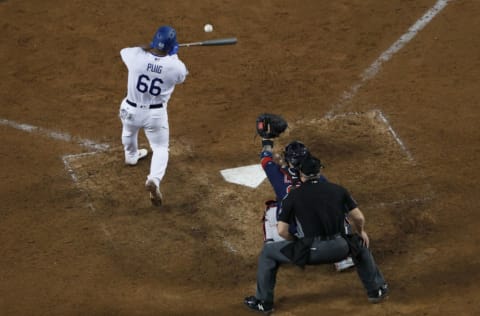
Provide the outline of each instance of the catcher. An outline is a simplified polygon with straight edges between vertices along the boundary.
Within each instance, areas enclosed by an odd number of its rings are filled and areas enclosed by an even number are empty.
[[[288,124],[284,118],[279,115],[268,113],[263,113],[256,118],[256,129],[257,133],[262,139],[262,150],[260,154],[260,161],[263,169],[274,191],[276,196],[275,200],[270,200],[265,202],[265,209],[263,219],[264,243],[273,242],[285,240],[278,234],[277,225],[277,220],[278,216],[281,212],[281,202],[291,189],[300,186],[301,182],[299,172],[299,167],[301,163],[310,153],[307,147],[301,141],[291,141],[285,148],[283,152],[283,157],[278,155],[273,155],[274,139],[280,136],[287,129]],[[343,271],[355,265],[350,257],[334,264],[337,271]],[[297,231],[295,223],[289,226],[289,234],[296,235]],[[327,182],[327,178],[320,174],[320,181]],[[346,230],[350,226],[346,223]]]

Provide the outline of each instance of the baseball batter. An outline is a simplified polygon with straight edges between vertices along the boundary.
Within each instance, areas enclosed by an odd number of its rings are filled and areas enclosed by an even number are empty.
[[[175,29],[169,26],[162,26],[156,32],[150,45],[146,47],[130,47],[120,50],[121,57],[128,70],[127,96],[121,102],[119,115],[122,123],[122,142],[125,154],[125,164],[130,165],[136,165],[138,160],[147,156],[148,150],[138,148],[138,131],[143,128],[153,153],[150,167],[145,186],[150,195],[151,202],[155,206],[161,206],[163,198],[160,189],[160,184],[165,174],[169,156],[169,126],[167,110],[168,103],[176,85],[184,82],[188,73],[186,66],[177,56],[178,46]]]

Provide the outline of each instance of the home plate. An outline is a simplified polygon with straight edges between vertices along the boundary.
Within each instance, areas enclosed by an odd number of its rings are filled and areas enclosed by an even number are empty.
[[[226,181],[228,182],[255,188],[259,186],[263,181],[266,177],[265,173],[262,168],[260,164],[253,165],[245,166],[234,168],[221,170],[220,172]]]

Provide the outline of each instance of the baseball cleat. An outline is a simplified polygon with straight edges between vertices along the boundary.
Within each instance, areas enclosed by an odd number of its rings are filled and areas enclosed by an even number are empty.
[[[255,296],[248,296],[250,297],[245,297],[244,302],[245,305],[249,308],[254,311],[263,313],[268,315],[272,313],[273,311],[273,304],[269,304],[257,299]]]
[[[162,202],[163,198],[158,186],[157,186],[153,180],[149,179],[146,183],[145,186],[146,190],[150,192],[150,198],[152,205],[158,207],[162,205]]]
[[[135,159],[127,158],[125,159],[125,163],[132,166],[136,165],[138,161],[139,160],[146,157],[148,154],[148,150],[146,149],[139,149],[137,152],[137,156]]]
[[[138,152],[138,160],[139,160],[146,157],[148,154],[148,150],[146,149],[139,149]]]
[[[347,257],[347,258],[341,261],[335,263],[335,270],[339,272],[344,271],[354,266],[355,265],[351,257]]]

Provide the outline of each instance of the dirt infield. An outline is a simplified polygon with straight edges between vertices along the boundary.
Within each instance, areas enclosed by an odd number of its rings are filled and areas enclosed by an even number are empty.
[[[355,271],[336,273],[332,266],[307,267],[305,272],[293,267],[280,268],[276,290],[275,315],[480,315],[480,278],[478,201],[480,169],[479,94],[480,62],[480,2],[471,0],[433,0],[271,1],[154,1],[32,0],[0,2],[2,80],[0,84],[1,179],[0,238],[0,315],[251,315],[242,303],[244,296],[254,294],[257,256],[262,244],[261,216],[264,201],[274,196],[266,180],[256,189],[225,182],[220,170],[259,163],[260,140],[254,137],[254,119],[261,111],[282,114],[290,123],[289,131],[278,140],[276,151],[292,139],[302,139],[324,162],[326,177],[349,188],[365,214],[373,253],[391,288],[390,298],[380,305],[369,305]],[[151,207],[144,186],[151,155],[134,167],[124,166],[117,110],[126,90],[126,70],[119,56],[119,49],[148,42],[158,26],[171,23],[177,30],[180,43],[226,37],[239,38],[235,46],[181,48],[179,53],[191,73],[184,84],[177,87],[169,104],[171,142],[170,161],[162,187],[166,204],[161,210]],[[426,12],[440,2],[447,5],[433,14],[426,25],[393,54],[379,58],[415,24]],[[204,23],[213,23],[214,32],[204,33]],[[139,143],[148,145],[143,134]]]

